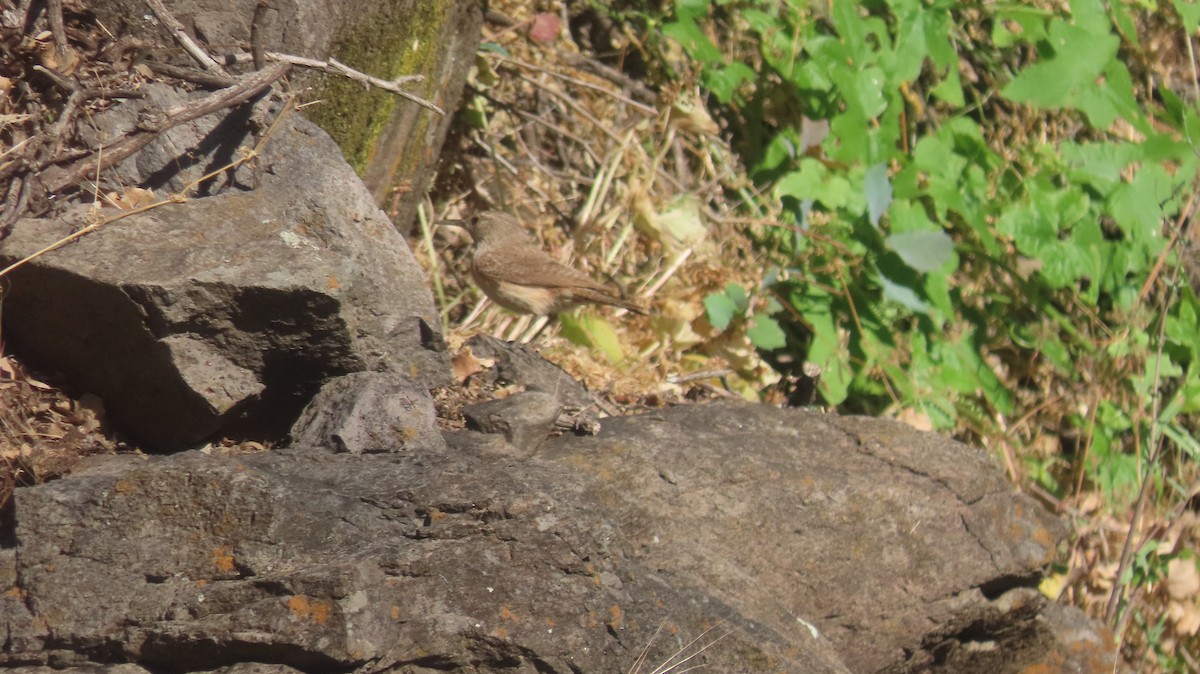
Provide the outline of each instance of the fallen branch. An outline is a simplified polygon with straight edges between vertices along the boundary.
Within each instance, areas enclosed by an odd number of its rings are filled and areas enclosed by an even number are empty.
[[[9,226],[23,213],[28,201],[28,181],[21,177],[14,177],[10,183],[4,199],[2,215],[0,215],[0,239],[5,238],[9,233]]]
[[[309,68],[345,77],[398,95],[439,114],[446,114],[443,108],[402,88],[401,85],[411,82],[420,82],[424,80],[424,75],[406,75],[387,80],[361,72],[331,57],[326,60],[315,59],[276,52],[266,52],[261,55],[266,60]],[[151,69],[162,74],[205,86],[227,86],[236,79],[230,77],[217,75],[157,62],[146,62]],[[231,57],[233,61],[239,63],[257,60],[255,54],[239,54]]]
[[[156,73],[169,77],[193,83],[206,88],[215,89],[225,88],[234,85],[237,81],[235,77],[214,74],[206,71],[155,61],[145,61],[144,64]]]
[[[354,69],[331,57],[324,61],[274,52],[268,52],[264,55],[269,60],[315,69],[344,76],[350,79],[394,93],[434,112],[444,115],[445,111],[435,104],[403,89],[399,86],[408,82],[419,82],[425,80],[423,75],[400,76],[390,81],[375,77]]]
[[[44,75],[50,79],[58,86],[65,91],[72,94],[77,92],[81,89],[78,84],[70,78],[55,70],[41,65],[34,65],[32,69]]]
[[[62,0],[49,0],[48,5],[48,16],[52,34],[56,48],[59,53],[65,53],[68,48],[67,36],[63,16]]]

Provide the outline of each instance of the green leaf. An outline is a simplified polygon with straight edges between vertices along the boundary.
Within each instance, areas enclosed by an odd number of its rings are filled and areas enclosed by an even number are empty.
[[[676,15],[681,18],[685,18],[690,20],[707,15],[710,3],[709,0],[675,0],[675,7]]]
[[[1110,21],[1105,4],[1099,0],[1070,0],[1070,7],[1071,16],[1075,25],[1092,34],[1097,35],[1107,34],[1110,30]]]
[[[755,9],[747,8],[741,10],[740,18],[746,22],[750,28],[759,33],[765,35],[779,30],[783,25],[774,15]]]
[[[1200,444],[1188,429],[1182,427],[1176,423],[1167,420],[1161,427],[1164,434],[1181,450],[1190,457],[1193,462],[1200,461]]]
[[[817,201],[831,210],[846,206],[852,201],[851,184],[844,176],[831,174],[819,160],[806,158],[801,161],[797,170],[786,175],[776,183],[775,192],[778,197],[789,196],[801,201],[812,199]]]
[[[764,314],[755,314],[752,320],[752,324],[746,331],[747,336],[757,348],[768,351],[784,348],[787,344],[786,335],[776,320]]]
[[[904,11],[898,7],[893,8],[897,18],[896,25],[896,47],[889,69],[892,82],[911,82],[919,75],[927,52],[929,42],[926,37],[926,27],[925,12],[920,6]]]
[[[888,176],[887,165],[883,163],[872,165],[865,173],[865,192],[867,203],[869,220],[872,225],[877,227],[882,216],[887,210],[892,201],[893,191]]]
[[[727,329],[734,316],[738,313],[736,303],[728,295],[719,293],[711,293],[703,301],[709,321],[717,330],[723,331]]]
[[[693,58],[703,64],[721,63],[722,55],[719,49],[712,43],[695,22],[688,18],[682,18],[678,21],[664,24],[661,30],[663,34],[675,40]]]
[[[1162,235],[1161,224],[1165,215],[1164,204],[1173,196],[1173,188],[1171,179],[1159,164],[1149,164],[1141,167],[1131,182],[1121,185],[1114,190],[1108,201],[1110,211],[1115,221],[1133,242],[1159,241]]]
[[[927,273],[939,270],[953,259],[954,242],[944,231],[927,230],[906,232],[892,235],[886,238],[886,245],[898,254],[907,265],[918,272]]]
[[[963,156],[955,152],[952,137],[948,134],[939,134],[935,136],[926,136],[918,141],[913,153],[914,165],[921,170],[933,175],[957,181],[966,167],[967,161]]]
[[[957,314],[956,305],[950,293],[950,282],[952,278],[950,274],[926,274],[924,288],[925,296],[935,310],[929,313],[930,318],[934,320],[938,329],[942,329],[942,323]]]
[[[851,0],[835,0],[832,4],[832,17],[838,33],[850,53],[848,55],[855,65],[863,65],[870,62],[871,48],[867,39],[868,31],[866,22],[860,12],[861,3]]]
[[[931,93],[936,97],[956,108],[962,108],[965,104],[965,98],[960,77],[955,66],[951,66],[942,80],[933,88]]]
[[[952,3],[944,3],[939,6],[937,2],[931,6],[920,3],[915,3],[917,7],[917,13],[925,23],[924,34],[927,42],[926,49],[933,63],[940,68],[950,68],[951,72],[957,72],[959,57],[951,38],[956,30],[953,25],[953,17],[951,13]]]
[[[573,343],[600,352],[611,363],[616,364],[625,360],[625,356],[616,332],[610,323],[598,314],[584,313],[560,314],[559,319],[562,335]]]
[[[837,115],[830,120],[830,139],[835,142],[826,141],[825,146],[830,151],[830,158],[846,164],[860,164],[869,162],[870,149],[868,138],[871,123],[856,111],[848,109],[843,113]]]
[[[883,288],[885,299],[899,304],[915,312],[924,314],[932,308],[911,288],[895,282],[880,273],[879,280]]]
[[[735,283],[730,283],[726,285],[725,294],[735,303],[738,313],[743,313],[749,308],[749,297],[746,289],[740,285]]]
[[[1200,24],[1200,3],[1195,0],[1173,0],[1172,5],[1181,18],[1184,26],[1184,32],[1190,35],[1195,34]]]
[[[707,69],[703,72],[704,86],[715,95],[721,104],[728,104],[733,100],[738,88],[754,79],[754,72],[748,65],[738,62],[722,67],[715,67]]]
[[[796,156],[796,145],[788,132],[784,131],[774,136],[770,139],[762,153],[762,158],[755,168],[756,171],[771,171],[779,167]]]
[[[853,371],[847,362],[846,353],[841,341],[840,332],[829,305],[829,297],[821,293],[795,297],[794,305],[801,311],[804,318],[813,331],[813,339],[805,359],[821,368],[820,388],[822,396],[829,405],[838,405],[845,401],[848,395],[850,383],[853,379]]]
[[[1037,273],[1052,288],[1066,288],[1075,285],[1079,280],[1098,276],[1098,270],[1094,259],[1086,249],[1066,242],[1058,242],[1044,250],[1041,258],[1044,263]]]
[[[1057,227],[1048,214],[1039,208],[1034,208],[1027,204],[1010,207],[997,222],[997,231],[1001,234],[1009,237],[1020,252],[1036,259],[1040,259],[1043,252],[1057,241]]]
[[[1080,89],[1096,80],[1115,56],[1120,42],[1119,38],[1111,34],[1098,35],[1082,28],[1059,20],[1051,24],[1048,38],[1054,50],[1054,55],[1042,55],[1048,58],[1026,68],[1001,90],[1001,95],[1010,100],[1044,108],[1072,107]]]
[[[1047,39],[1047,25],[1050,19],[1056,19],[1051,11],[1028,4],[1014,3],[997,7],[992,38],[998,48],[1008,47],[1019,42],[1034,44]],[[1010,21],[1019,27],[1019,32],[1010,32],[1006,26]]]
[[[1093,142],[1083,143],[1065,142],[1060,145],[1061,156],[1068,166],[1068,174],[1073,181],[1086,184],[1105,196],[1121,183],[1121,174],[1136,157],[1137,148],[1131,144],[1110,142]]]
[[[1082,87],[1073,102],[1073,106],[1086,114],[1092,127],[1099,129],[1106,129],[1119,117],[1128,121],[1141,131],[1149,133],[1153,129],[1145,120],[1141,107],[1135,97],[1131,78],[1124,64],[1114,59],[1106,69],[1103,83],[1090,83]]]
[[[1180,394],[1183,398],[1183,403],[1179,411],[1184,414],[1193,414],[1200,410],[1200,377],[1194,376],[1184,378],[1184,382]]]
[[[1137,26],[1138,19],[1135,19],[1132,4],[1123,2],[1118,2],[1107,5],[1112,13],[1112,21],[1118,32],[1135,47],[1141,47],[1140,40],[1138,36],[1139,30]]]
[[[856,72],[853,77],[850,86],[842,91],[848,109],[855,111],[861,116],[867,119],[871,119],[879,116],[887,106],[887,100],[884,94],[884,86],[887,80],[884,71],[878,67],[869,67]]]
[[[506,57],[511,57],[510,52],[503,46],[497,43],[488,41],[481,44],[478,49],[481,51],[496,53]]]
[[[749,307],[749,297],[745,288],[735,283],[729,283],[726,287],[724,293],[714,293],[707,296],[703,302],[710,322],[715,328],[722,331],[727,329],[733,318],[744,314]]]

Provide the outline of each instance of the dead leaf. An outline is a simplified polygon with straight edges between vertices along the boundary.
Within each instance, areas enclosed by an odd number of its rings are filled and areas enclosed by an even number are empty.
[[[1168,561],[1168,572],[1166,586],[1169,596],[1173,599],[1180,601],[1189,599],[1194,600],[1200,593],[1200,572],[1198,572],[1196,560],[1186,557],[1179,557]]]
[[[556,15],[547,13],[538,13],[532,20],[527,34],[531,41],[540,44],[547,44],[553,42],[557,39],[561,29],[561,21]]]
[[[81,57],[67,45],[60,51],[52,41],[43,42],[38,56],[42,66],[55,71],[64,75],[71,75],[82,61]]]
[[[689,96],[680,95],[670,110],[670,119],[681,131],[706,135],[715,135],[719,133],[720,128],[707,111],[698,91]]]
[[[1197,600],[1193,598],[1189,600],[1170,602],[1167,608],[1167,614],[1173,625],[1175,633],[1180,636],[1194,636],[1200,629],[1200,608],[1197,604]]]
[[[485,369],[477,358],[476,359],[469,348],[464,348],[452,357],[451,362],[453,375],[456,381],[463,382],[472,375]]]
[[[153,191],[136,187],[129,187],[115,201],[115,205],[122,210],[133,210],[154,203],[157,199]]]
[[[1171,522],[1163,534],[1159,536],[1160,542],[1158,546],[1158,552],[1162,555],[1174,554],[1189,544],[1195,528],[1200,521],[1200,517],[1190,511],[1186,511]]]
[[[657,221],[663,236],[661,242],[677,250],[697,246],[708,236],[708,229],[702,218],[700,200],[694,196],[686,194],[673,200],[666,210],[658,216]]]
[[[641,231],[661,241],[662,237],[662,229],[658,222],[658,216],[652,201],[640,184],[631,184],[630,187],[633,193],[630,208],[635,226]]]
[[[53,388],[51,386],[34,378],[30,376],[26,376],[23,381],[30,386],[42,390],[50,390]]]
[[[682,301],[667,297],[658,302],[659,311],[651,317],[650,324],[656,335],[662,342],[671,344],[673,348],[683,350],[703,342],[704,338],[693,329],[692,323],[703,314],[703,308],[699,303]]]
[[[496,399],[505,399],[517,393],[523,392],[526,388],[524,386],[516,384],[511,384],[506,386],[498,388],[493,392],[493,397]]]
[[[913,428],[922,431],[929,431],[933,430],[933,423],[931,418],[924,411],[913,408],[903,408],[896,416],[897,420],[908,425]]]

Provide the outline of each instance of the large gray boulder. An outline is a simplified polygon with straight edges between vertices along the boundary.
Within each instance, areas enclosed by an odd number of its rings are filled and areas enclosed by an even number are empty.
[[[1063,529],[1042,507],[1010,489],[1000,472],[980,450],[884,421],[841,418],[741,404],[673,408],[630,418],[605,419],[598,435],[539,438],[536,447],[515,447],[498,435],[447,433],[448,447],[413,446],[382,454],[337,453],[334,447],[303,447],[234,457],[189,452],[167,457],[105,457],[57,482],[17,490],[15,519],[17,550],[0,558],[0,577],[12,578],[12,590],[0,596],[0,630],[9,635],[0,663],[76,665],[127,662],[155,671],[202,671],[236,664],[270,663],[310,671],[628,672],[648,645],[645,672],[682,650],[714,672],[1012,671],[1061,657],[1043,600],[1032,590]],[[1089,672],[1115,662],[1098,638]]]
[[[317,115],[342,145],[295,113],[268,131],[280,108],[277,88],[249,102],[170,128],[122,162],[107,157],[97,186],[89,169],[82,193],[130,201],[182,194],[191,201],[163,206],[117,221],[64,248],[43,255],[5,277],[5,338],[46,369],[62,371],[79,387],[102,396],[119,428],[153,449],[189,447],[216,435],[278,439],[324,380],[349,373],[374,370],[395,373],[424,388],[447,382],[449,373],[431,295],[406,243],[376,205],[387,196],[398,225],[406,231],[427,184],[450,120],[405,98],[296,68],[288,79],[293,90],[327,100]],[[260,34],[265,49],[321,60],[332,56],[384,79],[417,74],[408,89],[449,111],[454,110],[477,45],[483,8],[476,0],[435,3],[383,0],[336,3],[290,0],[265,4]],[[64,125],[65,141],[93,154],[130,134],[146,133],[147,124],[208,94],[160,84],[137,87],[143,98],[117,97],[78,126]],[[99,0],[72,9],[81,25],[97,25],[159,61],[195,66],[143,0]],[[246,54],[257,1],[172,0],[164,4],[192,39],[217,57]],[[0,267],[6,266],[117,210],[60,205],[46,218],[22,220],[0,232]],[[60,203],[80,196],[64,160],[29,179],[35,202],[47,195]],[[262,141],[265,152],[234,170],[220,171]],[[244,73],[251,65],[226,66],[232,74]],[[216,171],[194,190],[187,187]],[[365,187],[354,168],[371,182]],[[16,9],[4,18],[16,22]]]
[[[296,115],[277,126],[261,157],[234,177],[254,189],[232,187],[212,196],[165,206],[119,220],[65,247],[42,256],[10,274],[5,304],[5,330],[20,352],[67,373],[77,385],[101,396],[120,427],[154,448],[178,448],[203,439],[242,419],[250,419],[264,436],[280,435],[324,379],[365,369],[397,372],[428,387],[448,379],[448,364],[439,333],[439,321],[424,276],[404,241],[323,131]],[[0,247],[0,264],[16,261],[70,233],[81,224],[86,207],[79,206],[66,217],[18,221]],[[136,175],[142,170],[133,157],[121,170]],[[104,209],[99,217],[117,214],[117,209]]]

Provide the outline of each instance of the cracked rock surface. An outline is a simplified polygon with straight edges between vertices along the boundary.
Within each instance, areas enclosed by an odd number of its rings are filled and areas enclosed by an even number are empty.
[[[284,429],[325,378],[364,370],[396,371],[427,387],[444,382],[447,362],[430,293],[405,241],[375,203],[325,132],[295,115],[280,128],[261,159],[257,190],[228,192],[131,216],[14,271],[5,301],[6,334],[26,353],[67,373],[75,383],[105,398],[110,412],[130,434],[158,450],[188,447],[243,419],[280,419]],[[16,261],[73,231],[71,218],[18,221],[3,243],[0,264]]]
[[[598,436],[538,438],[522,449],[493,434],[447,432],[445,445],[412,443],[391,452],[350,454],[315,445],[230,457],[188,452],[166,457],[97,457],[64,480],[17,490],[14,544],[0,550],[0,574],[13,588],[0,596],[0,631],[8,635],[0,665],[100,666],[89,671],[205,671],[240,667],[239,671],[628,672],[649,643],[646,672],[696,642],[709,647],[693,661],[719,672],[1008,671],[1063,660],[1043,601],[1033,588],[1063,529],[1034,501],[1012,492],[998,469],[978,450],[889,422],[829,416],[743,404],[713,404],[606,420]],[[1112,671],[1099,638],[1092,665],[1064,671]]]
[[[24,355],[106,400],[108,412],[137,444],[170,452],[223,436],[266,440],[282,434],[325,379],[355,372],[382,371],[400,374],[427,389],[450,381],[438,317],[425,277],[399,231],[377,205],[402,182],[389,208],[402,228],[412,221],[429,183],[452,116],[367,93],[362,87],[294,67],[289,78],[291,91],[330,103],[303,107],[335,132],[368,181],[366,185],[328,134],[296,112],[281,117],[282,84],[244,103],[196,117],[180,114],[213,94],[165,76],[140,74],[130,79],[138,93],[87,106],[84,122],[67,113],[76,103],[30,116],[60,117],[51,136],[71,151],[17,161],[62,172],[65,160],[100,153],[103,168],[76,185],[47,183],[65,191],[27,213],[43,214],[0,227],[0,268],[38,254],[4,278],[4,339]],[[289,0],[270,4],[248,0],[172,0],[168,10],[191,38],[241,77],[248,69],[228,60],[252,41],[274,51],[320,59],[351,50],[359,61],[395,68],[426,82],[413,92],[454,110],[479,41],[484,5],[476,1],[363,0],[347,3]],[[107,73],[111,53],[138,53],[134,61],[195,65],[176,43],[174,31],[141,0],[96,0],[68,7],[81,26],[99,26],[94,36],[75,35]],[[31,31],[46,3],[5,3],[6,27],[25,21]],[[37,252],[90,224],[107,223],[73,243],[44,254]],[[123,144],[141,148],[130,157],[100,152]],[[108,78],[102,88],[125,88]],[[166,121],[190,119],[161,131]]]

